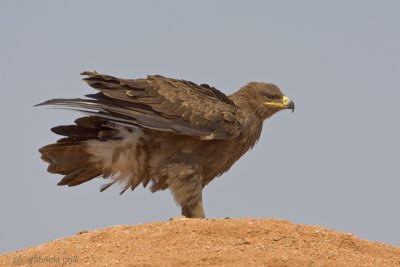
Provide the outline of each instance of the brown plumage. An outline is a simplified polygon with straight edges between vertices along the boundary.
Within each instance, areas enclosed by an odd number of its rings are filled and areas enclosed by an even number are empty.
[[[294,110],[294,103],[283,95],[277,86],[271,84],[251,82],[235,93],[229,96],[205,84],[198,85],[192,82],[168,78],[157,75],[141,79],[122,79],[100,74],[94,71],[86,71],[81,74],[87,76],[84,80],[92,87],[100,91],[96,94],[87,95],[87,99],[52,99],[38,105],[59,106],[79,111],[87,115],[76,120],[74,125],[52,127],[53,132],[64,137],[56,142],[39,149],[43,160],[49,163],[48,172],[65,175],[57,185],[75,186],[97,177],[108,178],[112,181],[102,186],[101,192],[116,182],[124,184],[121,194],[129,188],[133,190],[140,184],[147,186],[151,181],[151,192],[170,188],[176,201],[182,207],[182,215],[189,217],[205,217],[202,202],[202,190],[211,180],[227,171],[241,156],[254,146],[260,136],[264,120],[280,110],[288,108]]]

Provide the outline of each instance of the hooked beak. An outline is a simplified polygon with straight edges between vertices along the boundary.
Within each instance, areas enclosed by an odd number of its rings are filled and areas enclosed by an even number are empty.
[[[287,97],[285,96],[282,97],[282,101],[281,103],[273,102],[264,102],[264,104],[268,107],[273,108],[284,109],[288,109],[292,110],[292,114],[294,112],[295,106],[294,102]]]
[[[285,95],[283,98],[284,104],[286,104],[286,108],[292,110],[292,114],[293,113],[295,109],[295,105],[293,101],[287,97]]]

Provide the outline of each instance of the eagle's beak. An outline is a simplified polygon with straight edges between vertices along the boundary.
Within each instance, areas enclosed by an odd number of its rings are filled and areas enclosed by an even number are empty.
[[[285,96],[282,97],[282,101],[281,103],[273,102],[264,102],[264,104],[268,107],[272,108],[285,109],[291,109],[293,114],[295,107],[295,106],[294,102],[287,97]]]
[[[286,106],[287,109],[291,109],[292,110],[292,114],[293,113],[295,109],[295,105],[293,101],[287,97],[285,96],[283,96],[283,102]]]

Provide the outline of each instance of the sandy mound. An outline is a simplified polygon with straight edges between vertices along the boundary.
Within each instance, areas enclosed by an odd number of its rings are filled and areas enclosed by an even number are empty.
[[[135,226],[115,226],[100,230],[80,233],[75,236],[53,241],[46,244],[2,255],[0,261],[0,266],[54,266],[58,265],[79,266],[151,266],[155,265],[164,266],[205,266],[209,265],[274,266],[400,266],[400,247],[393,247],[380,243],[361,240],[350,234],[341,233],[318,226],[297,225],[284,221],[265,219],[219,219],[211,220],[189,219],[177,219],[171,221],[146,224]]]

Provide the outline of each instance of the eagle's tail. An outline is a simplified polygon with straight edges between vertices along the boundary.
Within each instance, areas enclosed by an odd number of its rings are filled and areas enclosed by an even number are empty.
[[[39,150],[42,159],[49,163],[48,172],[61,174],[65,176],[60,181],[57,185],[62,185],[75,186],[90,180],[102,174],[102,171],[97,167],[95,163],[90,160],[90,155],[85,150],[85,143],[81,141],[74,141],[70,142],[60,142],[48,145],[41,148]]]
[[[75,125],[58,126],[51,129],[54,133],[64,136],[65,137],[52,144],[47,145],[39,149],[42,159],[49,164],[47,172],[65,175],[58,184],[59,185],[75,186],[90,180],[103,174],[101,168],[87,151],[87,143],[86,141],[94,139],[98,140],[114,131],[106,126],[105,127],[106,121],[92,116],[93,117],[83,117],[75,120]]]
[[[126,183],[121,193],[125,192],[129,188],[133,189],[142,182],[145,187],[149,181],[148,175],[148,159],[149,155],[141,141],[144,135],[142,129],[138,128],[126,128],[112,123],[96,116],[77,118],[74,125],[58,126],[50,129],[55,133],[65,137],[52,144],[47,145],[39,149],[42,159],[49,164],[47,172],[65,175],[57,185],[62,185],[75,186],[100,176],[104,178],[111,178],[114,180],[100,187],[102,192],[116,182]]]

